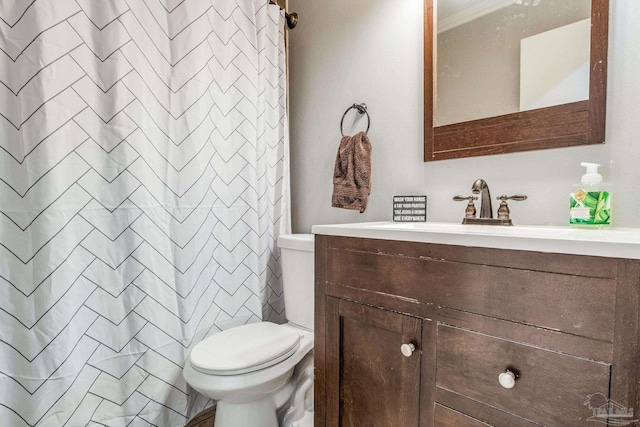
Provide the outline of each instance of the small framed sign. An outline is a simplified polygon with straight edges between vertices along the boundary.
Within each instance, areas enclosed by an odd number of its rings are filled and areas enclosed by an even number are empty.
[[[426,217],[427,197],[423,195],[419,196],[414,195],[412,196],[393,196],[393,222],[426,222]]]

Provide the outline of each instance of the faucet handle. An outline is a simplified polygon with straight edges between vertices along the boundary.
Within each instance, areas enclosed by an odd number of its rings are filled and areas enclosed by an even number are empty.
[[[476,200],[479,198],[475,196],[463,196],[457,195],[459,196],[454,196],[453,199],[455,201],[471,201]]]
[[[454,201],[468,201],[467,208],[466,206],[465,213],[465,218],[475,218],[476,214],[476,209],[473,201],[478,199],[478,197],[472,195],[470,196],[458,196],[460,195],[452,197]]]
[[[527,196],[522,194],[516,194],[518,195],[508,196],[504,195],[497,197],[497,200],[500,200],[501,202],[497,212],[498,216],[498,219],[510,219],[510,211],[507,204],[507,200],[522,201],[527,200]]]
[[[506,202],[506,200],[523,201],[527,200],[527,196],[523,194],[517,194],[512,196],[508,196],[504,195],[497,197],[497,200],[499,200],[503,202]]]

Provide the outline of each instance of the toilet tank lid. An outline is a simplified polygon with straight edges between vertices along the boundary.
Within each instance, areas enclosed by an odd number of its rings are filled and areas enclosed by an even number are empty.
[[[278,247],[283,248],[305,251],[314,251],[314,234],[284,234],[279,236],[278,241]]]

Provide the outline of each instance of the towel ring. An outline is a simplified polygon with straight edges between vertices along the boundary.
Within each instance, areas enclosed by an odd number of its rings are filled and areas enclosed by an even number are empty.
[[[366,128],[365,134],[368,134],[368,131],[370,127],[371,121],[370,117],[367,111],[367,107],[365,103],[359,104],[355,104],[355,103],[347,109],[344,113],[341,120],[340,127],[342,136],[345,136],[343,130],[343,125],[344,119],[348,112],[352,109],[356,109],[359,114],[361,115],[366,114],[368,121],[367,130]]]

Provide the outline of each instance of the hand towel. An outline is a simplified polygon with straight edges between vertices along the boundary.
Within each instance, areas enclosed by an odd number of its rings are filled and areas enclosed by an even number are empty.
[[[347,209],[356,209],[363,213],[366,208],[371,186],[371,144],[365,132],[360,132],[352,136],[343,136],[340,143],[336,158],[334,171],[333,184],[332,206]]]

